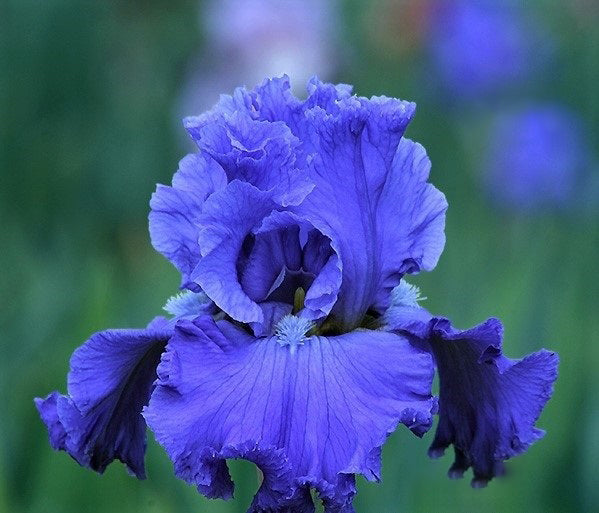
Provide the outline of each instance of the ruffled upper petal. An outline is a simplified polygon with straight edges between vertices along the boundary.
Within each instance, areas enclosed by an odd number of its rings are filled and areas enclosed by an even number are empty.
[[[335,290],[334,280],[323,275],[323,288],[329,290],[329,301],[316,286],[307,300],[317,309],[317,316],[330,311],[328,302],[336,303],[333,312],[339,323],[348,329],[358,326],[369,308],[384,309],[388,303],[388,294],[405,273],[433,269],[444,246],[444,214],[447,206],[444,196],[427,182],[430,164],[422,146],[402,138],[414,112],[415,104],[385,97],[363,98],[352,95],[350,86],[326,84],[314,79],[308,83],[308,97],[303,103],[290,94],[288,78],[267,80],[254,90],[237,89],[233,96],[224,96],[212,110],[200,116],[186,119],[185,125],[201,150],[208,154],[224,168],[229,179],[246,182],[262,192],[268,192],[273,202],[309,223],[328,238],[336,254],[327,265],[328,274],[342,270],[341,290]],[[260,322],[258,308],[244,301],[248,314],[247,322]],[[272,280],[270,269],[260,275]],[[235,283],[230,293],[237,296],[238,287]]]
[[[296,163],[301,167],[306,161],[306,157],[314,150],[309,144],[310,125],[306,117],[306,112],[314,108],[323,109],[328,112],[337,109],[336,105],[338,101],[349,98],[352,93],[352,86],[345,84],[336,84],[322,83],[315,77],[310,80],[307,85],[307,91],[308,95],[305,101],[300,101],[291,91],[290,81],[288,75],[265,79],[263,83],[251,90],[241,87],[237,88],[232,95],[222,95],[218,103],[209,111],[203,115],[187,117],[184,121],[184,125],[193,139],[197,141],[202,138],[202,131],[207,124],[215,121],[222,122],[224,118],[229,118],[235,113],[241,113],[248,118],[256,121],[283,122],[298,139],[300,150],[296,155]]]
[[[324,224],[329,228],[321,228],[338,248],[343,268],[343,283],[334,311],[348,329],[359,324],[366,311],[374,305],[384,304],[384,297],[405,273],[433,269],[444,246],[444,221],[447,204],[442,193],[427,183],[430,164],[422,146],[401,137],[413,114],[414,104],[383,98],[364,99],[353,97],[338,103],[339,114],[334,115],[318,109],[313,110],[313,143],[318,150],[311,162],[311,178],[315,184],[314,191],[294,210],[317,225]]]
[[[218,107],[202,116],[186,119],[185,125],[201,151],[209,155],[223,167],[230,181],[237,179],[247,182],[264,191],[271,191],[275,200],[284,206],[299,203],[314,186],[308,179],[306,170],[296,165],[297,150],[300,142],[283,121],[270,122],[255,119],[245,110],[241,109],[230,112],[219,111]]]
[[[190,275],[200,259],[200,249],[198,243],[199,226],[198,221],[202,206],[207,197],[226,185],[226,176],[223,170],[215,161],[197,154],[190,154],[180,161],[178,172],[173,176],[172,187],[159,185],[150,202],[151,210],[149,217],[149,231],[154,248],[168,258],[182,274],[181,286],[197,289],[196,285],[190,281]]]
[[[390,290],[398,284],[401,275],[422,270],[431,271],[436,265],[445,245],[445,214],[447,207],[445,196],[432,185],[427,182],[431,165],[425,150],[421,145],[403,137],[400,142],[391,165],[391,170],[381,194],[377,211],[377,235],[381,243],[382,264],[381,272],[382,288],[377,291],[379,295],[377,304],[385,303]]]
[[[225,321],[216,324],[207,316],[192,321],[180,321],[158,368],[159,379],[149,405],[144,414],[157,439],[166,449],[174,462],[177,475],[196,486],[209,497],[228,497],[233,488],[223,459],[240,457],[254,461],[264,471],[264,482],[250,511],[300,511],[289,506],[309,500],[308,486],[316,487],[329,511],[351,511],[351,499],[354,493],[353,474],[360,473],[368,479],[378,479],[380,474],[380,446],[400,421],[420,436],[429,428],[434,401],[431,396],[432,366],[430,355],[411,346],[405,338],[391,333],[363,330],[336,337],[309,337],[294,346],[274,337],[255,339]]]
[[[53,448],[67,451],[80,464],[101,473],[114,459],[118,459],[127,465],[130,472],[139,478],[145,478],[144,459],[146,440],[145,431],[146,425],[140,411],[148,402],[160,356],[171,333],[171,329],[167,329],[167,319],[157,318],[145,330],[110,330],[97,333],[73,353],[68,381],[68,397],[54,392],[45,399],[36,399],[36,405],[48,429]]]
[[[499,320],[493,318],[471,329],[463,331],[455,329],[447,319],[432,316],[422,308],[401,307],[386,318],[392,319],[395,329],[430,345],[440,375],[439,423],[429,454],[433,457],[441,456],[447,446],[454,444],[455,461],[450,470],[449,477],[459,477],[471,466],[474,474],[472,485],[476,487],[484,486],[489,480],[503,472],[503,461],[523,452],[545,433],[534,426],[553,391],[553,384],[557,376],[558,356],[553,352],[542,350],[518,360],[507,359],[502,353],[503,328]]]

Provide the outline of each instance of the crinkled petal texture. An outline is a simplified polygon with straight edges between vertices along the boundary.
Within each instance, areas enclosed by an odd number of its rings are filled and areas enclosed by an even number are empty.
[[[251,184],[262,190],[271,192],[274,199],[283,206],[300,202],[312,188],[305,169],[297,168],[296,163],[300,141],[283,121],[272,122],[256,120],[245,110],[236,110],[232,112],[223,112],[216,108],[201,116],[185,122],[192,137],[197,141],[200,151],[210,156],[223,167],[230,181],[237,179]]]
[[[408,106],[402,104],[390,105],[373,101],[373,105],[349,106],[334,118],[324,117],[314,122],[314,131],[320,134],[315,143],[319,145],[319,151],[312,161],[312,175],[316,183],[314,190],[296,209],[330,238],[340,257],[343,271],[342,285],[333,311],[348,329],[358,325],[369,307],[385,307],[388,294],[404,274],[433,269],[443,249],[445,241],[444,232],[445,212],[447,205],[444,195],[427,182],[431,163],[421,145],[399,137],[411,116]]]
[[[46,399],[37,398],[35,402],[41,417],[48,429],[51,444],[54,449],[66,451],[81,465],[102,473],[113,460],[118,459],[124,463],[130,472],[139,478],[145,478],[144,459],[146,443],[146,424],[141,414],[142,408],[147,404],[156,374],[156,368],[172,329],[167,329],[167,320],[158,317],[144,330],[110,330],[97,333],[73,353],[68,381],[68,397],[53,391]]]
[[[308,337],[301,346],[282,346],[276,337],[254,338],[226,321],[215,322],[206,316],[190,321],[180,321],[158,368],[159,380],[144,415],[149,425],[174,462],[176,474],[210,497],[231,497],[233,486],[224,460],[228,458],[244,458],[257,464],[264,474],[264,480],[249,511],[255,512],[314,511],[308,488],[316,488],[329,512],[351,512],[355,473],[363,474],[367,479],[378,479],[380,472],[380,449],[387,436],[401,422],[420,436],[431,426],[431,412],[435,406],[431,391],[433,369],[431,355],[414,347],[402,336],[390,333],[362,330],[335,337]]]
[[[389,318],[394,329],[430,344],[440,377],[439,422],[429,453],[432,457],[439,457],[449,445],[454,444],[455,460],[450,470],[450,477],[460,477],[471,466],[474,474],[472,485],[476,487],[484,486],[489,480],[503,472],[503,461],[523,452],[545,433],[534,425],[552,394],[554,381],[557,377],[558,355],[544,349],[519,360],[508,359],[502,353],[502,326],[499,320],[492,318],[473,328],[465,331],[454,329],[448,319],[433,317],[423,309],[405,307],[397,309]]]
[[[307,99],[302,103],[290,93],[288,79],[269,80],[253,91],[238,89],[232,97],[223,97],[213,110],[199,117],[186,119],[185,125],[201,150],[221,165],[231,183],[203,205],[196,223],[201,226],[199,242],[203,259],[211,258],[210,263],[199,263],[192,277],[224,310],[235,319],[244,322],[261,322],[260,308],[232,273],[232,263],[238,262],[245,238],[260,225],[260,221],[273,213],[289,212],[322,234],[335,257],[328,264],[326,281],[329,297],[322,299],[315,289],[312,294],[323,306],[312,310],[313,317],[326,316],[331,310],[347,331],[358,325],[369,308],[385,309],[388,295],[404,273],[433,269],[444,246],[444,221],[447,204],[442,193],[427,183],[430,164],[423,147],[402,137],[415,109],[415,104],[384,97],[363,98],[352,96],[350,87],[324,84],[314,80],[309,83]],[[218,283],[213,270],[225,260],[229,278]],[[247,185],[245,189],[232,185],[238,181]],[[336,273],[341,273],[341,284],[337,284]]]

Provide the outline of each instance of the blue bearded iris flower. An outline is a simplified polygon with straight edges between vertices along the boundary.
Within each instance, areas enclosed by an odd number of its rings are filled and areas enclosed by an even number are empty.
[[[403,137],[416,105],[385,97],[364,98],[351,95],[351,87],[310,81],[305,102],[294,98],[287,78],[268,80],[254,90],[238,89],[202,116],[185,119],[185,126],[200,150],[182,160],[171,186],[159,186],[151,199],[150,230],[153,245],[181,271],[183,293],[166,303],[171,319],[157,318],[144,330],[111,330],[95,334],[72,356],[67,397],[56,393],[36,401],[54,448],[65,450],[81,464],[101,473],[113,459],[120,459],[136,477],[143,478],[146,422],[174,462],[175,473],[210,498],[230,498],[234,490],[225,459],[241,458],[254,462],[265,476],[249,512],[313,512],[311,489],[316,490],[327,512],[351,512],[357,473],[372,481],[381,478],[380,448],[400,423],[420,437],[431,427],[434,414],[439,413],[439,424],[430,452],[435,457],[452,444],[457,455],[450,474],[456,477],[472,466],[476,487],[500,473],[502,461],[522,452],[543,433],[534,426],[556,379],[557,355],[544,350],[517,361],[502,356],[502,327],[495,318],[467,331],[455,330],[447,319],[433,316],[419,306],[419,291],[405,282],[404,275],[434,268],[444,246],[445,196],[427,182],[430,163],[422,146]],[[440,376],[440,402],[431,393],[435,366]]]
[[[529,16],[523,2],[484,0],[436,0],[432,2],[432,11],[429,50],[437,75],[444,88],[445,95],[460,99],[488,98],[529,80],[544,69],[552,54],[554,43],[542,26]]]
[[[573,208],[575,203],[582,203],[581,195],[574,192],[593,187],[587,172],[592,161],[590,148],[585,136],[587,131],[582,119],[563,104],[529,104],[499,115],[493,124],[489,143],[485,183],[490,199],[500,206],[529,213],[546,208]]]

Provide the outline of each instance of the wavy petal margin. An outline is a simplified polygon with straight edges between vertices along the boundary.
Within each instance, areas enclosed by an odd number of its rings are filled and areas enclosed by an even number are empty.
[[[471,466],[474,474],[472,487],[483,487],[494,477],[503,473],[503,461],[526,451],[530,445],[543,436],[544,432],[534,426],[553,391],[553,384],[557,377],[558,357],[556,353],[543,349],[518,360],[507,359],[502,352],[503,327],[498,319],[492,318],[469,330],[456,330],[446,318],[432,316],[422,308],[400,307],[387,316],[388,327],[397,332],[410,336],[429,346],[434,356],[440,378],[439,423],[429,454],[433,458],[440,457],[449,445],[454,445],[455,460],[449,472],[449,477],[458,478]]]
[[[144,415],[160,444],[164,446],[174,463],[176,474],[210,497],[230,497],[233,486],[226,468],[225,458],[243,458],[255,462],[264,473],[264,482],[253,503],[262,505],[249,511],[286,511],[282,507],[301,498],[309,499],[306,489],[314,486],[330,511],[350,511],[354,492],[353,475],[358,473],[370,480],[378,480],[380,475],[380,446],[400,422],[420,436],[430,428],[435,401],[431,395],[433,367],[430,355],[413,347],[404,337],[389,333],[363,330],[336,337],[310,337],[293,350],[280,344],[275,337],[255,339],[224,320],[216,323],[208,316],[192,321],[180,321],[159,366],[157,386]]]

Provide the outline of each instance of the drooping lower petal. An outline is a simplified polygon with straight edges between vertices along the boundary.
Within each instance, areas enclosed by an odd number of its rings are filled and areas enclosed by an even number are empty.
[[[449,445],[454,445],[455,461],[450,470],[450,477],[460,477],[471,466],[474,474],[472,485],[476,487],[484,486],[489,480],[503,472],[503,461],[524,452],[530,445],[543,436],[544,432],[534,426],[553,390],[553,383],[557,376],[558,356],[553,352],[542,350],[518,360],[507,359],[502,353],[503,328],[499,320],[493,318],[471,329],[463,331],[453,328],[449,320],[432,316],[422,308],[400,307],[387,317],[395,331],[413,335],[420,342],[430,345],[439,373],[440,382],[439,421],[434,440],[429,451],[430,457],[439,457]]]
[[[66,432],[64,427],[59,418],[57,408],[57,403],[61,395],[56,391],[51,393],[45,398],[35,398],[34,402],[42,420],[47,427],[50,443],[53,449],[58,450],[65,450],[65,446]]]
[[[143,330],[110,330],[97,333],[73,353],[68,381],[68,396],[52,393],[45,399],[36,398],[36,405],[48,429],[52,448],[66,451],[81,465],[102,473],[113,460],[118,459],[126,465],[130,472],[139,478],[145,478],[144,459],[146,440],[146,425],[141,413],[143,406],[147,404],[156,374],[156,367],[172,330],[167,328],[167,319],[158,318]]]
[[[434,401],[430,394],[432,367],[431,355],[413,348],[404,337],[389,333],[363,330],[336,337],[310,337],[287,342],[273,337],[256,339],[223,320],[216,324],[208,316],[191,321],[180,321],[159,366],[157,387],[144,414],[157,439],[166,449],[174,463],[176,474],[210,497],[229,497],[233,491],[224,460],[238,457],[254,461],[264,471],[264,482],[255,499],[254,511],[288,511],[281,506],[300,497],[308,498],[307,487],[317,488],[329,511],[351,511],[351,500],[354,493],[353,474],[359,473],[372,480],[378,480],[380,473],[380,446],[400,422],[420,436],[430,428]]]

